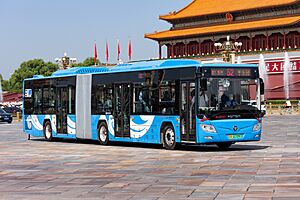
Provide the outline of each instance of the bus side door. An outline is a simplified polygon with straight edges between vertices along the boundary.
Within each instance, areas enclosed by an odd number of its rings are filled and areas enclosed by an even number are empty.
[[[181,82],[180,97],[180,102],[181,130],[181,141],[191,142],[195,142],[196,138],[196,129],[195,120],[196,122],[195,109],[196,98],[195,93],[195,82],[193,81],[183,81]]]
[[[69,98],[68,87],[57,87],[57,107],[56,111],[57,117],[57,133],[60,134],[67,134],[67,122],[68,106]]]
[[[131,94],[130,84],[126,83],[127,84],[116,84],[114,87],[114,110],[115,130],[115,136],[118,137],[129,137],[130,135],[130,118]]]

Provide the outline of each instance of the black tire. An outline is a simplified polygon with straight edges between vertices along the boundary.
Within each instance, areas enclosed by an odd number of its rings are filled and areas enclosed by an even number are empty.
[[[223,143],[218,143],[217,145],[220,150],[227,150],[231,147],[232,143],[230,142],[227,142]]]
[[[175,136],[175,132],[173,127],[172,125],[168,125],[166,126],[162,129],[163,145],[167,150],[174,150],[176,146]]]
[[[45,139],[49,141],[52,141],[53,137],[52,139],[52,127],[50,121],[46,121],[44,125],[44,126],[43,130]]]
[[[98,140],[101,145],[107,145],[109,143],[108,134],[108,130],[107,126],[105,122],[101,122],[99,125],[98,130]]]
[[[9,124],[10,124],[13,122],[11,121],[6,122]]]

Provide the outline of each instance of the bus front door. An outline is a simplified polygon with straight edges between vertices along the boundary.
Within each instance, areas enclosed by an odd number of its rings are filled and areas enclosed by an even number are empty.
[[[114,90],[115,97],[114,100],[114,110],[115,130],[115,136],[118,137],[129,137],[130,135],[130,120],[129,122],[130,116],[130,84],[116,84]]]
[[[180,101],[181,107],[180,111],[181,121],[181,141],[188,142],[195,142],[196,140],[196,128],[195,121],[196,123],[195,110],[195,82],[185,81],[181,83],[181,92],[180,97],[181,97]]]
[[[68,88],[66,87],[58,87],[57,90],[57,107],[56,111],[57,125],[57,133],[60,134],[67,134],[67,118],[68,100]]]

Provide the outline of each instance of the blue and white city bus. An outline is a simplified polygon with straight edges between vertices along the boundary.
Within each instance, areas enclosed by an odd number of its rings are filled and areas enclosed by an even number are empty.
[[[215,144],[222,149],[228,148],[236,142],[257,141],[261,140],[262,122],[263,114],[260,109],[261,96],[265,86],[259,77],[258,66],[252,65],[219,63],[221,64],[204,64],[194,60],[162,60],[156,61],[138,62],[118,65],[110,69],[104,67],[74,68],[55,72],[51,77],[36,76],[25,80],[23,86],[24,107],[23,116],[23,129],[26,134],[37,137],[44,137],[50,141],[54,138],[85,139],[98,140],[100,144],[105,145],[111,141],[161,144],[167,149],[174,149],[177,144],[185,143],[202,144]],[[249,102],[257,101],[255,108]]]

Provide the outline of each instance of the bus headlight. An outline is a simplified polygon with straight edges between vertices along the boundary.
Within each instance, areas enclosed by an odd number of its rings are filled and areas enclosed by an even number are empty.
[[[206,132],[212,133],[216,133],[216,130],[214,126],[212,125],[202,124],[200,125],[203,131],[204,130]]]
[[[253,130],[253,131],[257,131],[261,130],[262,126],[262,124],[260,123],[258,123],[254,125]]]

